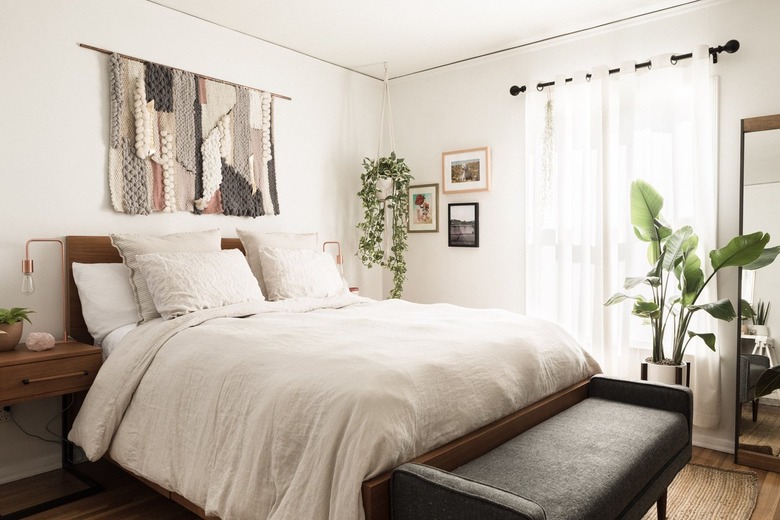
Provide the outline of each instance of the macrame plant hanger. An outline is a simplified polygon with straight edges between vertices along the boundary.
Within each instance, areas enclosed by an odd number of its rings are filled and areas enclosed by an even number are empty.
[[[390,99],[390,94],[388,66],[386,61],[384,64],[384,82],[382,107],[380,121],[380,129],[378,147],[376,156],[377,160],[381,157],[381,153],[384,134],[385,120],[386,111],[388,116],[388,123],[390,146],[391,152],[395,152],[395,142],[393,124],[392,111]],[[384,202],[388,196],[394,192],[394,184],[392,179],[380,179],[382,185],[377,187],[381,194],[380,199]]]

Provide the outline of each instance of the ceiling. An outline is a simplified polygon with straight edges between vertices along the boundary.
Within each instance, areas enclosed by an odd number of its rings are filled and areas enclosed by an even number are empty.
[[[384,75],[384,62],[388,64],[390,77],[398,77],[567,34],[692,3],[698,0],[384,0],[148,0],[151,2],[348,69],[381,79]]]

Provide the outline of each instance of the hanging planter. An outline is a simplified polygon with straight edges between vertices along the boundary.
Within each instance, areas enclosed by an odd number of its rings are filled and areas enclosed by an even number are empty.
[[[376,265],[389,269],[393,274],[393,287],[389,294],[389,298],[400,298],[406,276],[406,265],[404,257],[407,247],[407,222],[409,207],[409,186],[412,179],[409,168],[401,158],[396,157],[389,93],[388,71],[385,63],[384,93],[380,123],[380,136],[376,160],[364,158],[363,163],[364,172],[361,176],[361,189],[358,193],[364,210],[364,219],[357,226],[363,232],[358,245],[358,256],[362,263],[369,268]],[[385,108],[388,108],[391,152],[390,156],[380,157],[385,117]],[[390,251],[386,252],[384,246],[386,213],[389,209],[391,226]]]
[[[394,151],[390,156],[372,160],[366,157],[363,162],[364,172],[361,176],[362,190],[358,193],[364,209],[364,220],[357,226],[363,232],[358,245],[358,256],[363,264],[369,267],[376,265],[389,269],[393,274],[393,287],[390,292],[390,298],[401,298],[406,271],[404,255],[407,249],[407,232],[406,219],[409,209],[408,191],[411,180],[410,170],[402,158],[397,158]],[[383,246],[385,230],[386,209],[391,211],[391,245],[389,254],[385,255]],[[377,187],[391,185],[389,193],[382,193]]]

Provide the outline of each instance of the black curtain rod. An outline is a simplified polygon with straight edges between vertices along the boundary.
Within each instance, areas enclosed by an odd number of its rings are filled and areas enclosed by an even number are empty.
[[[712,57],[713,63],[717,63],[719,54],[724,51],[730,54],[737,52],[740,47],[739,41],[733,39],[728,41],[725,45],[709,48],[709,53]],[[673,65],[682,60],[692,58],[692,53],[677,55],[672,55],[670,59]],[[510,89],[511,96],[517,96],[518,94],[527,90],[525,85],[521,86],[513,85]],[[541,91],[546,87],[552,86],[556,83],[553,81],[538,83],[536,87],[538,91]],[[648,68],[652,66],[649,60],[635,65],[635,70],[643,68]],[[620,72],[620,68],[609,69],[609,75]],[[592,75],[588,72],[585,79],[590,80]],[[564,82],[571,82],[574,78],[566,78]]]

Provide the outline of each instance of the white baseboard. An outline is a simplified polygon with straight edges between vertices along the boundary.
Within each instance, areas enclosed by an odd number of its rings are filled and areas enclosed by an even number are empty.
[[[17,464],[4,466],[0,469],[0,485],[3,484],[61,468],[62,464],[61,454],[58,453],[33,459],[28,459]]]
[[[710,437],[706,435],[702,435],[694,431],[693,440],[693,445],[696,446],[730,454],[734,454],[734,443],[733,439],[725,439],[718,437]]]

